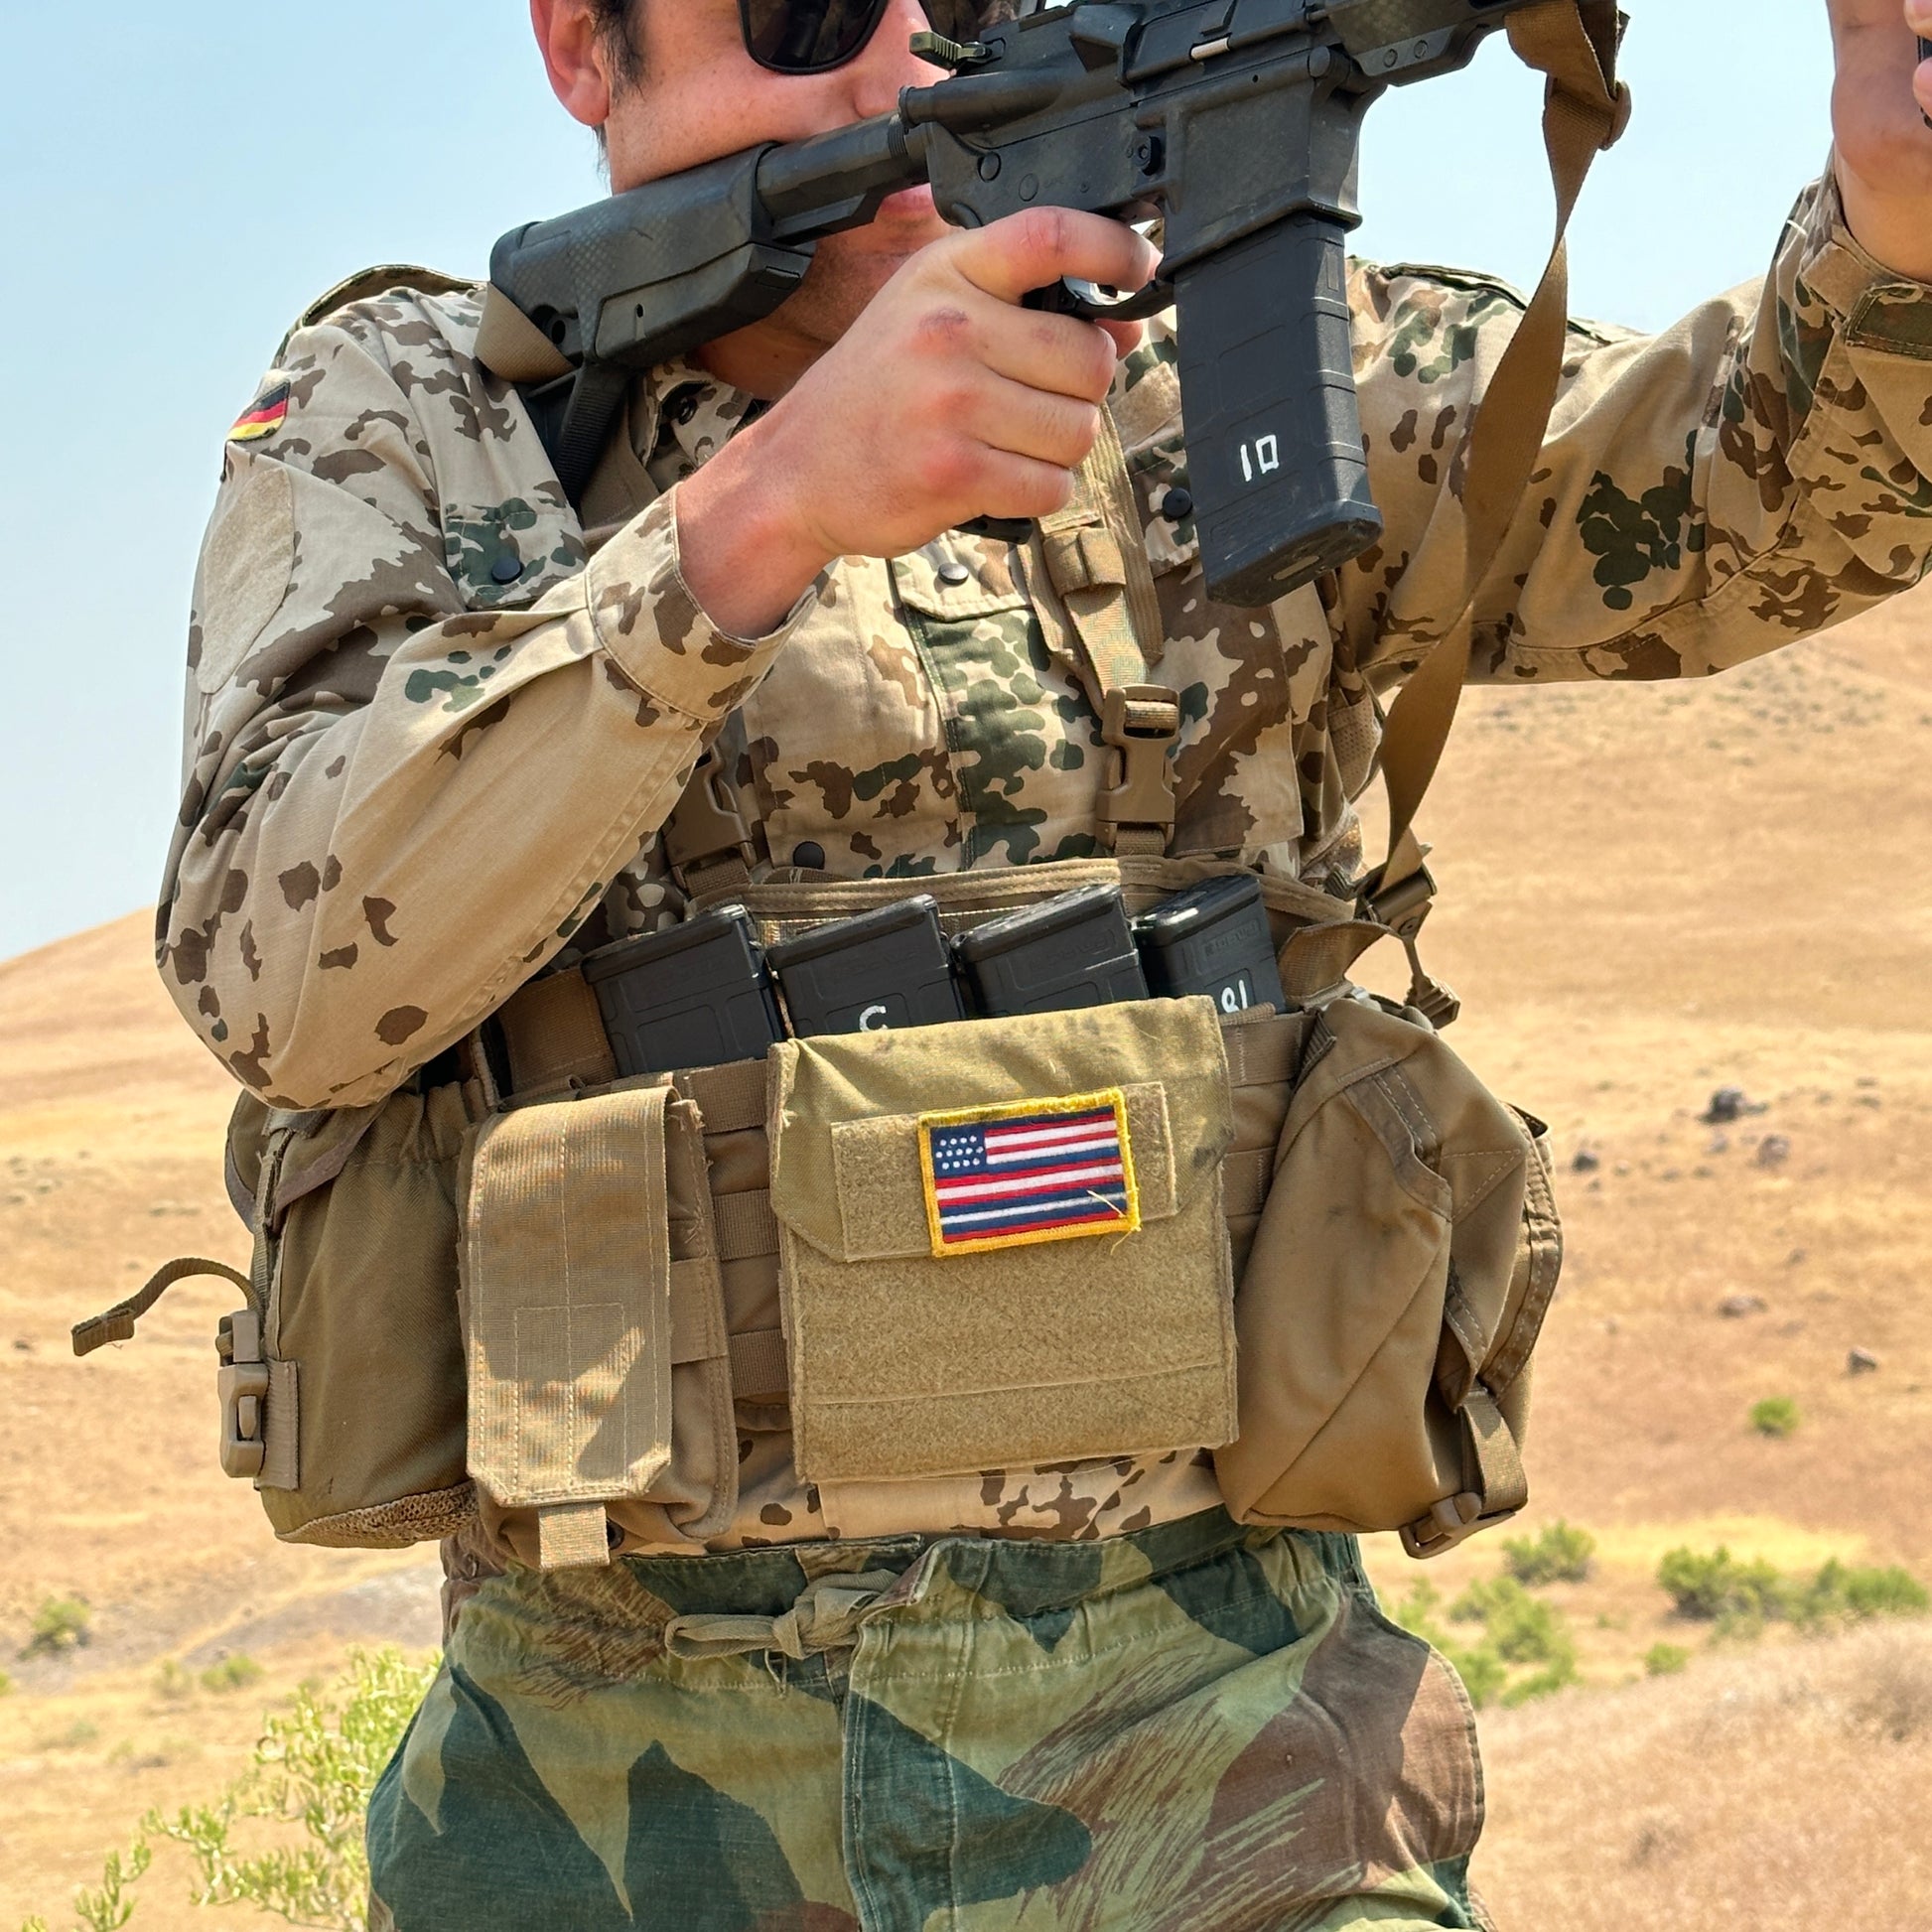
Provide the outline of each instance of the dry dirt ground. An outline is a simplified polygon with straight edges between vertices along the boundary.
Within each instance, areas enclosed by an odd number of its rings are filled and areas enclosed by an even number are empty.
[[[1932,1926],[1932,1861],[1922,1829],[1932,1777],[1932,1622],[1820,1641],[1722,1646],[1672,1616],[1653,1571],[1670,1546],[1720,1543],[1799,1569],[1835,1556],[1907,1567],[1932,1584],[1932,888],[1925,856],[1932,829],[1932,593],[1847,630],[1706,685],[1490,691],[1472,698],[1428,821],[1445,890],[1430,954],[1469,1003],[1455,1041],[1502,1090],[1552,1122],[1563,1165],[1571,1256],[1540,1363],[1532,1526],[1564,1516],[1599,1538],[1596,1574],[1549,1592],[1576,1624],[1585,1687],[1485,1721],[1492,1817],[1478,1875],[1503,1925],[1524,1932],[1731,1925]],[[76,1363],[66,1331],[176,1252],[245,1259],[216,1172],[226,1084],[176,1022],[149,969],[146,917],[133,917],[0,966],[0,1659],[16,1687],[0,1704],[0,1928],[62,1906],[148,1804],[207,1797],[241,1765],[261,1709],[357,1640],[434,1643],[434,1570],[418,1555],[364,1557],[276,1547],[247,1493],[213,1466],[210,1332],[233,1291],[203,1283],[176,1290],[136,1343]],[[45,1598],[72,1592],[90,1603],[90,1643],[59,1659],[15,1659]],[[136,1924],[190,1927],[183,1869],[161,1862]],[[1804,1422],[1786,1442],[1754,1435],[1745,1414],[1766,1396],[1794,1397]],[[1431,1578],[1448,1593],[1500,1565],[1480,1540]],[[1699,1120],[1715,1088],[1740,1086],[1761,1110],[1722,1129]],[[226,1695],[193,1682],[210,1663],[247,1656],[265,1675]],[[1698,1652],[1684,1676],[1645,1680],[1640,1659],[1659,1640]],[[1378,1579],[1399,1592],[1413,1574],[1397,1551],[1373,1553]],[[1727,1319],[1718,1304],[1741,1294],[1764,1310]],[[1852,1348],[1877,1357],[1875,1373],[1848,1373]]]

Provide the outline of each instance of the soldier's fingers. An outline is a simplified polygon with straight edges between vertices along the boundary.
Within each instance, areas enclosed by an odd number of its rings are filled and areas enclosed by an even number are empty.
[[[969,281],[1004,302],[1017,303],[1028,293],[1068,277],[1124,289],[1140,289],[1151,279],[1161,259],[1150,243],[1126,224],[1080,210],[1042,207],[1008,216],[960,236],[952,249],[955,264]]]
[[[984,335],[986,365],[998,374],[1031,387],[1098,403],[1110,390],[1119,354],[1114,340],[1100,327],[1070,317],[1031,311],[1016,312],[1000,305]]]
[[[978,514],[1007,519],[1037,519],[1063,508],[1071,498],[1074,479],[1070,469],[1000,451],[987,451],[978,495]]]
[[[995,375],[977,389],[965,420],[959,424],[988,448],[1072,470],[1085,460],[1098,433],[1101,413],[1095,402],[1034,387]]]

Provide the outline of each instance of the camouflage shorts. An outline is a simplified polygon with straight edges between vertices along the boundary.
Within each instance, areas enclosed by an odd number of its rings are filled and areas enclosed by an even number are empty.
[[[1434,1652],[1381,1617],[1348,1539],[1240,1529],[1218,1511],[1098,1543],[929,1539],[801,1546],[699,1559],[629,1559],[600,1573],[511,1574],[488,1582],[464,1609],[443,1671],[376,1791],[368,1826],[377,1928],[598,1932],[644,1925],[674,1932],[1268,1932],[1480,1926],[1465,1874],[1483,1809],[1472,1718],[1460,1686]]]

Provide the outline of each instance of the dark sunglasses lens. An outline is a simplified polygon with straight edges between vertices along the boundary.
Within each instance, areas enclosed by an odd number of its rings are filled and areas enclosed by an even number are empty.
[[[760,65],[783,72],[802,73],[831,69],[851,59],[863,48],[885,10],[887,0],[740,0],[747,49]]]

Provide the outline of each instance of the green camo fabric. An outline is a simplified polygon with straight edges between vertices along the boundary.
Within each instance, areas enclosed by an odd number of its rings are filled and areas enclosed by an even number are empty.
[[[1213,1932],[1484,1926],[1465,1874],[1482,1816],[1481,1778],[1467,1699],[1442,1659],[1379,1614],[1349,1538],[1238,1528],[1218,1510],[1100,1543],[916,1538],[617,1563],[608,1572],[509,1573],[465,1605],[443,1672],[377,1790],[369,1818],[374,1932],[538,1927],[557,1932],[652,1927],[669,1932],[1073,1932],[1073,1928]]]

